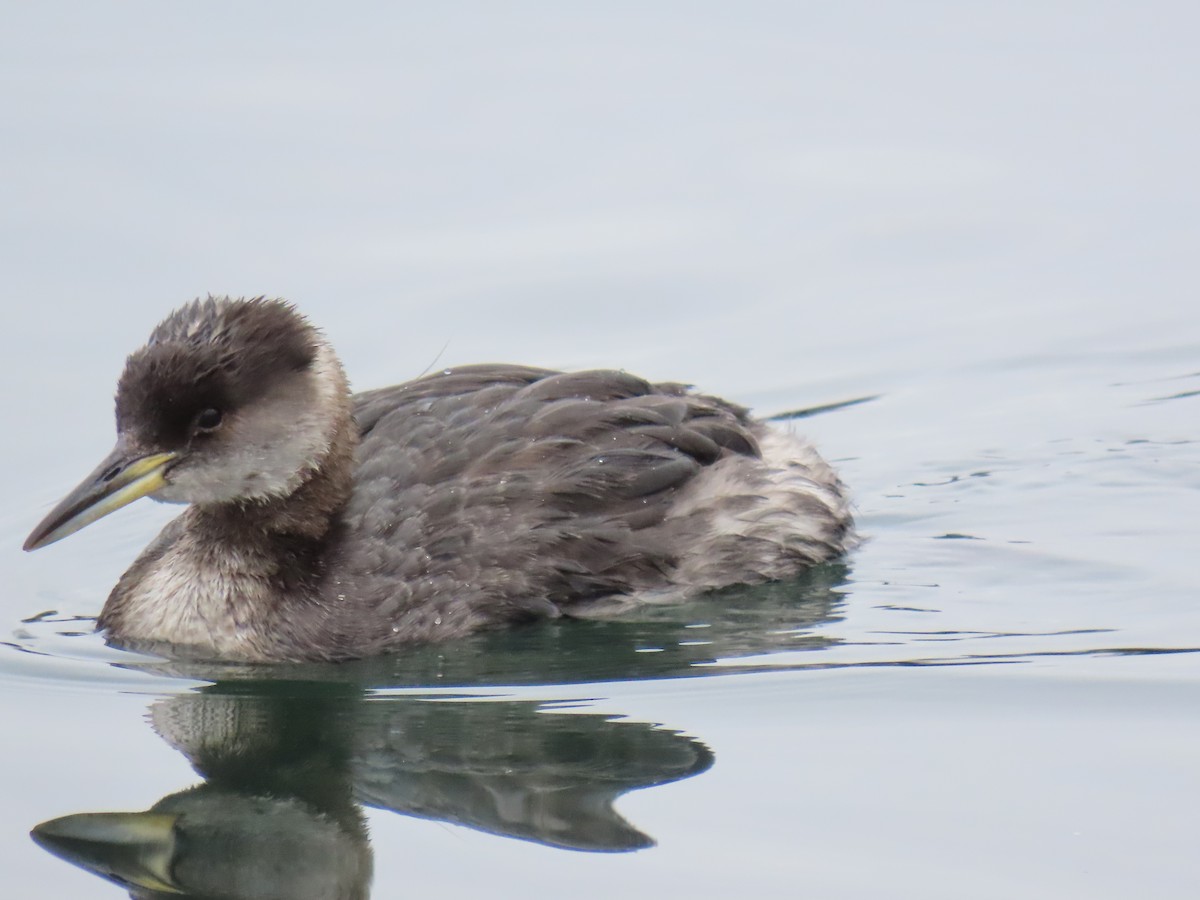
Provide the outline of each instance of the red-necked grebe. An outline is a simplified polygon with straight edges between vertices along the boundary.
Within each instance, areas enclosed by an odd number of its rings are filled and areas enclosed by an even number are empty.
[[[783,579],[842,553],[853,540],[849,503],[834,470],[806,442],[754,420],[744,408],[675,384],[653,384],[621,371],[558,372],[512,365],[479,365],[448,369],[400,385],[352,395],[337,357],[321,334],[283,300],[207,298],[173,312],[128,359],[116,393],[117,448],[29,535],[26,550],[48,545],[141,496],[191,504],[144,551],[114,587],[98,621],[114,644],[170,648],[188,655],[253,661],[349,659],[393,651],[406,643],[456,637],[485,628],[548,617],[602,614],[636,602],[667,602],[733,584]]]

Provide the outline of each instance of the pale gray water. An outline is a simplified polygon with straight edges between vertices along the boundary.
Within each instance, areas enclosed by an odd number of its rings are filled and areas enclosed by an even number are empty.
[[[632,853],[583,853],[370,808],[375,896],[1016,897],[1191,897],[1200,873],[1193,851],[1200,738],[1200,623],[1195,556],[1200,504],[1200,318],[1195,293],[1200,136],[1193,4],[1054,4],[470,4],[330,6],[11,5],[0,33],[0,226],[5,258],[3,571],[7,579],[0,664],[5,812],[0,819],[6,895],[119,898],[122,891],[47,854],[26,836],[35,823],[74,812],[142,809],[197,782],[186,758],[150,728],[148,709],[259,710],[277,691],[321,695],[322,685],[194,693],[208,672],[163,672],[84,634],[88,623],[20,622],[50,608],[65,616],[95,614],[116,577],[172,510],[142,503],[30,557],[18,549],[29,528],[110,446],[112,389],[123,358],[169,308],[204,291],[289,296],[330,334],[359,389],[408,378],[429,366],[495,359],[573,368],[606,365],[695,384],[770,413],[875,396],[875,400],[794,422],[842,467],[869,539],[848,563],[789,589],[690,608],[654,621],[546,630],[414,653],[395,663],[274,675],[327,682],[353,678],[381,689],[370,703],[337,693],[313,728],[347,739],[357,796],[370,802],[397,755],[413,770],[501,772],[647,786],[616,801],[623,819],[658,845]],[[405,775],[409,798],[434,782]],[[490,780],[494,797],[525,796]]]

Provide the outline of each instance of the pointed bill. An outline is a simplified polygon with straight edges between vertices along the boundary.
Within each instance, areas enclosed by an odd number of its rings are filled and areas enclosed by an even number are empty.
[[[181,894],[171,875],[171,863],[175,848],[175,827],[178,816],[151,812],[136,813],[86,813],[67,816],[40,824],[30,833],[34,841],[48,851],[73,864],[125,885],[163,893]]]
[[[166,468],[179,454],[171,452],[153,453],[146,455],[133,453],[119,441],[117,447],[88,477],[60,502],[30,534],[23,547],[27,551],[37,549],[66,537],[108,514],[142,497],[153,493],[163,487]]]

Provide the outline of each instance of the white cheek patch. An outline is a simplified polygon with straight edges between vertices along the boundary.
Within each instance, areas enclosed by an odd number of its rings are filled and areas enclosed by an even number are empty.
[[[346,384],[331,349],[322,341],[312,368],[296,377],[261,401],[236,413],[220,438],[168,473],[167,484],[153,496],[163,501],[213,504],[244,500],[263,500],[292,493],[305,479],[308,473],[319,466],[331,447]]]

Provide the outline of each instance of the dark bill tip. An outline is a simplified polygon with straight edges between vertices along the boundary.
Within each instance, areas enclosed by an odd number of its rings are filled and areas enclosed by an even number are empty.
[[[79,485],[64,498],[32,531],[22,547],[26,551],[35,550],[66,537],[135,500],[159,490],[165,482],[165,470],[179,454],[173,452],[155,453],[138,456],[129,452],[119,443],[116,449]]]

